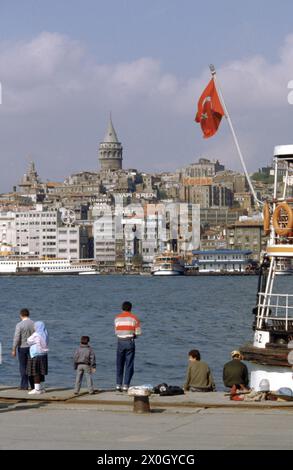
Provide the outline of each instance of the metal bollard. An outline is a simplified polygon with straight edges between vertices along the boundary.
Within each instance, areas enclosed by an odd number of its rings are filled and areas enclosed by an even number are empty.
[[[138,413],[150,413],[151,411],[150,409],[149,396],[134,396],[133,412]]]

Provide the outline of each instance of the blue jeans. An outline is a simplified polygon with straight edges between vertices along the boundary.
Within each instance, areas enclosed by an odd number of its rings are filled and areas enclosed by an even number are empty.
[[[135,343],[134,339],[122,340],[118,339],[117,349],[116,368],[116,384],[121,385],[124,383],[125,386],[129,386],[134,372]],[[124,375],[124,381],[122,380]]]
[[[19,367],[21,378],[20,388],[24,389],[28,389],[28,385],[29,381],[32,389],[34,388],[34,382],[33,377],[28,377],[27,373],[26,372],[27,364],[29,356],[29,347],[19,347],[18,350]]]

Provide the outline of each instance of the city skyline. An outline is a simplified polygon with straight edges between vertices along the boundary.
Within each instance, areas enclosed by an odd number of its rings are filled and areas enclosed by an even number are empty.
[[[158,175],[166,173],[172,175],[180,172],[191,165],[199,163],[201,159],[215,163],[217,162],[221,167],[221,163],[218,159],[203,155],[199,155],[193,161],[187,162],[183,162],[182,165],[174,170],[150,172],[144,171],[139,168],[131,169],[127,164],[118,168],[111,168],[111,164],[108,169],[115,172],[121,170],[125,172],[135,170],[141,174],[151,174]],[[107,166],[103,169],[101,165],[100,149],[109,144],[106,138],[110,127],[112,127],[115,135],[113,142],[118,142],[121,147],[122,147],[121,143],[117,137],[115,129],[112,122],[112,118],[110,117],[107,130],[104,137],[99,144],[97,151],[96,160],[98,167],[97,169],[91,170],[77,169],[75,173],[65,175],[64,180],[54,180],[59,183],[67,181],[69,177],[87,172],[100,174],[100,172],[107,171]],[[51,181],[44,175],[39,174],[37,164],[39,163],[28,155],[26,161],[27,165],[23,170],[22,174],[18,175],[16,181],[14,182],[12,190],[20,185],[24,176],[31,171],[30,168],[33,167],[35,174],[39,181],[45,183]],[[254,173],[260,172],[265,168],[272,168],[269,161],[268,164],[263,167],[254,168]],[[223,168],[224,172],[234,171],[228,167]],[[235,172],[244,176],[244,172],[242,168],[240,170]],[[206,178],[204,175],[201,179],[203,182]],[[121,156],[121,165],[123,160]]]
[[[9,191],[26,169],[29,160],[35,160],[39,174],[51,180],[63,181],[69,174],[83,170],[97,170],[97,148],[104,135],[110,110],[118,134],[124,148],[124,166],[147,172],[173,171],[203,156],[221,161],[229,168],[240,170],[240,165],[227,124],[223,122],[217,136],[203,141],[199,126],[193,121],[199,96],[210,77],[208,64],[214,61],[226,101],[250,172],[270,163],[274,145],[291,142],[291,126],[293,109],[288,101],[289,83],[293,78],[293,37],[290,22],[293,8],[289,2],[283,2],[282,9],[259,0],[257,6],[250,1],[242,8],[227,0],[220,6],[213,1],[208,10],[197,2],[186,1],[184,9],[179,2],[149,2],[147,6],[129,0],[120,4],[113,2],[71,2],[69,10],[66,1],[46,3],[29,0],[24,6],[19,0],[4,4],[1,14],[0,57],[0,80],[2,87],[3,102],[0,106],[0,192]]]

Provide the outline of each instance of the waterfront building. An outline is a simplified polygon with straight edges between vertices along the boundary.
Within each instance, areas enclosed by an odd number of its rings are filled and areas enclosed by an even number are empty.
[[[80,253],[80,226],[63,226],[57,228],[56,247],[56,254],[58,258],[77,259],[81,258]]]
[[[14,212],[0,212],[0,256],[5,255],[14,251],[16,245],[15,214]]]
[[[160,230],[160,226],[162,225],[163,215],[159,213],[159,212],[155,205],[147,205],[145,213],[145,217],[144,236],[142,240],[141,253],[143,258],[143,262],[145,265],[150,267],[153,262],[154,258],[159,252],[163,252],[166,246],[164,241],[160,238],[159,234]]]
[[[232,249],[244,250],[248,250],[252,252],[252,258],[257,261],[261,260],[260,259],[261,252],[265,250],[267,242],[267,238],[264,233],[263,222],[259,220],[248,219],[244,220],[236,221],[234,224],[227,227],[227,246]]]
[[[80,232],[82,227],[76,220],[75,214],[73,210],[65,209],[49,209],[42,205],[37,205],[34,210],[24,211],[19,211],[15,213],[15,254],[25,256],[29,255],[33,256],[53,258],[58,258],[77,259],[81,257],[81,244]],[[82,257],[87,257],[88,252],[87,247],[84,250],[85,256]],[[87,244],[83,236],[83,245]],[[84,223],[84,221],[79,222]]]
[[[101,210],[98,216],[96,212],[96,219],[93,223],[94,252],[94,256],[97,261],[99,266],[104,268],[111,269],[115,269],[116,257],[115,227],[114,213],[110,208],[105,208],[105,210]]]
[[[193,250],[192,253],[194,257],[192,264],[196,268],[198,268],[198,271],[204,273],[213,272],[217,273],[224,272],[244,272],[250,269],[252,261],[251,258],[251,254],[252,254],[250,250],[239,250],[221,249],[216,250]]]
[[[15,216],[16,236],[16,242],[15,253],[21,255],[31,255],[51,257],[56,257],[57,239],[57,232],[58,210],[46,210],[38,204],[35,210],[16,212]]]
[[[224,229],[220,227],[217,227],[213,228],[208,228],[204,230],[201,234],[200,245],[201,250],[208,250],[225,249],[227,248],[226,229]]]

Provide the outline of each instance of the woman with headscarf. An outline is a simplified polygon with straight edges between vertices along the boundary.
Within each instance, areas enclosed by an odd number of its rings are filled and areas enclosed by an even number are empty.
[[[30,347],[30,356],[28,360],[27,369],[27,376],[33,376],[34,382],[34,389],[27,393],[32,394],[40,394],[45,392],[44,388],[42,387],[41,383],[45,381],[45,377],[48,373],[48,333],[46,328],[44,322],[40,321],[36,321],[34,325],[35,332],[27,339],[27,342]]]

